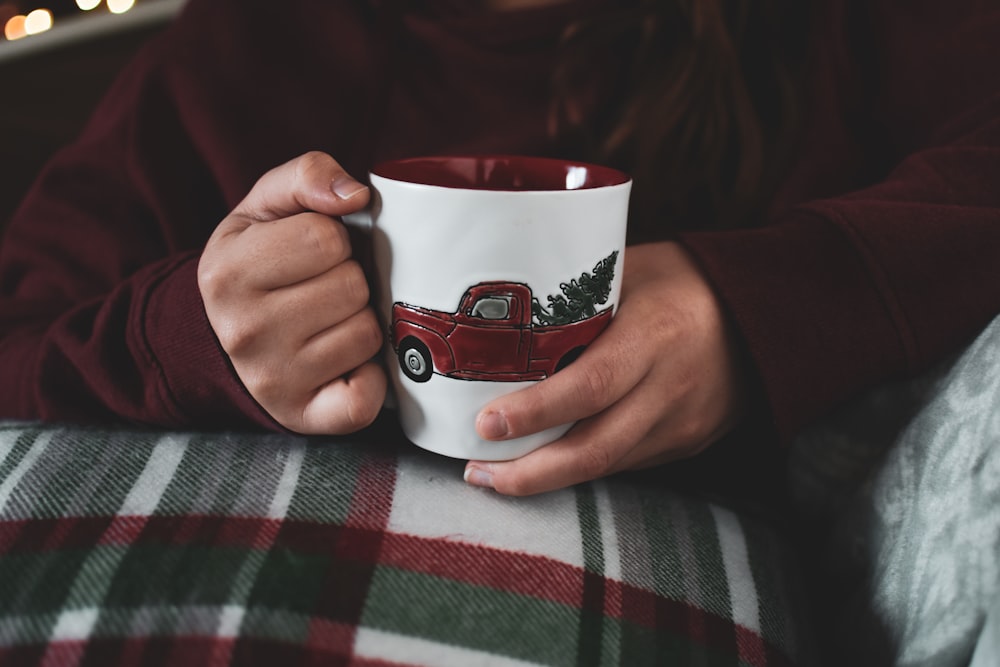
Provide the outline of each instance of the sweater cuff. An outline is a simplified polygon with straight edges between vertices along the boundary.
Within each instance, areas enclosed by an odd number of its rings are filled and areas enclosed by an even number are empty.
[[[197,254],[180,260],[150,290],[143,315],[144,335],[149,349],[160,369],[167,396],[189,427],[212,429],[249,428],[285,431],[252,397],[242,384],[209,323],[197,283]]]
[[[790,213],[775,225],[757,229],[720,232],[693,232],[680,235],[679,240],[696,258],[743,337],[760,380],[778,438],[787,445],[801,428],[856,392],[906,370],[904,346],[878,284],[852,240],[851,231],[811,211],[802,209]]]

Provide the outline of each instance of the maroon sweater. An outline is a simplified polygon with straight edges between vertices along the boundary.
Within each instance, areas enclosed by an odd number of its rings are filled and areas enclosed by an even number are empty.
[[[546,131],[548,79],[557,36],[570,19],[596,0],[499,15],[484,14],[447,0],[411,1],[401,29],[380,19],[373,0],[268,3],[243,0],[193,0],[176,23],[145,49],[108,94],[79,139],[55,156],[12,219],[0,252],[0,417],[82,421],[125,421],[169,427],[278,428],[243,389],[208,324],[196,283],[197,258],[207,236],[264,171],[310,149],[328,151],[358,177],[380,159],[427,153],[458,152],[554,153],[557,149]],[[971,339],[1000,309],[1000,11],[994,1],[830,0],[813,69],[809,129],[796,166],[774,202],[771,224],[749,231],[687,233],[680,239],[699,260],[743,336],[775,426],[785,439],[826,409],[867,386],[917,371]],[[857,7],[872,15],[857,21]]]

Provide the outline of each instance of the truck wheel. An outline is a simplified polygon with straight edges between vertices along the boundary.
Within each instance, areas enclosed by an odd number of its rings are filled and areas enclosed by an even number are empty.
[[[405,375],[416,382],[422,383],[428,381],[433,373],[433,365],[428,348],[420,341],[413,337],[407,337],[401,343],[398,349],[398,357],[401,368]]]
[[[586,347],[577,347],[568,352],[560,359],[555,368],[555,372],[558,372],[576,360],[582,354]]]

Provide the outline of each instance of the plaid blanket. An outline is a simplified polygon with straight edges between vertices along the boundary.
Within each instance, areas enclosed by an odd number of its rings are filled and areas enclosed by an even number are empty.
[[[71,428],[11,423],[0,424],[0,665],[458,665],[799,665],[804,646],[792,564],[780,538],[767,526],[718,506],[635,481],[604,481],[533,498],[510,499],[462,483],[462,463],[423,452],[390,435],[375,440],[312,439],[273,435],[175,433]]]

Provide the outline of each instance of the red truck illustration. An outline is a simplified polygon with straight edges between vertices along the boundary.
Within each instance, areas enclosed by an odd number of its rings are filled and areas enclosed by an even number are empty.
[[[565,324],[542,324],[534,321],[532,313],[532,292],[528,285],[515,282],[496,281],[480,283],[467,289],[454,314],[398,302],[393,305],[391,316],[391,340],[404,374],[416,382],[427,382],[434,373],[460,379],[499,381],[540,380],[571,363],[610,323],[612,314],[610,306],[585,319]]]

